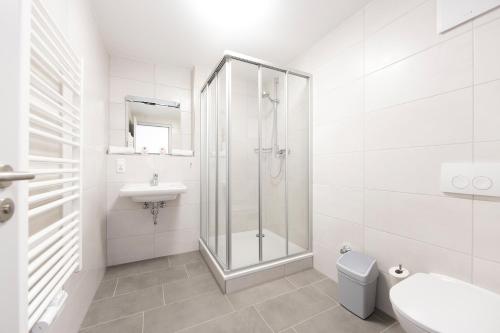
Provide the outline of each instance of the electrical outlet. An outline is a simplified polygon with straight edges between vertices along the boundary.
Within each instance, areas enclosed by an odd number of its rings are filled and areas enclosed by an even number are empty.
[[[125,173],[126,169],[126,165],[125,160],[126,159],[120,158],[116,160],[116,173]]]

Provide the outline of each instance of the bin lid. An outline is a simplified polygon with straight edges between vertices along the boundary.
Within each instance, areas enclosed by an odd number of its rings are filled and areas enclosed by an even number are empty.
[[[378,272],[376,264],[376,259],[362,253],[355,251],[349,251],[338,258],[337,263],[337,267],[338,271],[343,273],[352,279],[357,281],[363,284],[367,284],[373,282],[378,276]]]

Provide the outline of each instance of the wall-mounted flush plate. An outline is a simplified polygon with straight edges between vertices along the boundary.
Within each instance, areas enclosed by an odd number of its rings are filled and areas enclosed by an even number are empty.
[[[126,166],[125,159],[121,158],[118,158],[116,161],[116,173],[125,173],[126,169]]]
[[[454,193],[470,194],[488,196],[500,196],[500,163],[443,163],[441,169],[441,192]]]

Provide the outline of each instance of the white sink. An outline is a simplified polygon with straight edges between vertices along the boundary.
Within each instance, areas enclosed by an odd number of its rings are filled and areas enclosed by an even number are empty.
[[[120,190],[120,197],[130,197],[133,201],[142,203],[147,202],[157,202],[164,201],[175,200],[179,194],[186,192],[187,188],[184,184],[180,183],[160,183],[154,186],[148,183],[136,183],[132,184],[127,184],[123,186]]]

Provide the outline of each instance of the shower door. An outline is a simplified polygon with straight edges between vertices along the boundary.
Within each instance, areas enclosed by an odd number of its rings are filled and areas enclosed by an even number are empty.
[[[286,212],[286,166],[287,162],[286,145],[286,127],[285,72],[273,69],[261,67],[260,100],[260,153],[261,219],[262,256],[260,260],[265,261],[286,257],[286,239],[287,235]]]
[[[310,131],[310,76],[282,69],[251,59],[226,56],[211,76],[201,92],[201,151],[201,205],[202,209],[201,238],[222,267],[227,270],[240,269],[310,251]]]

